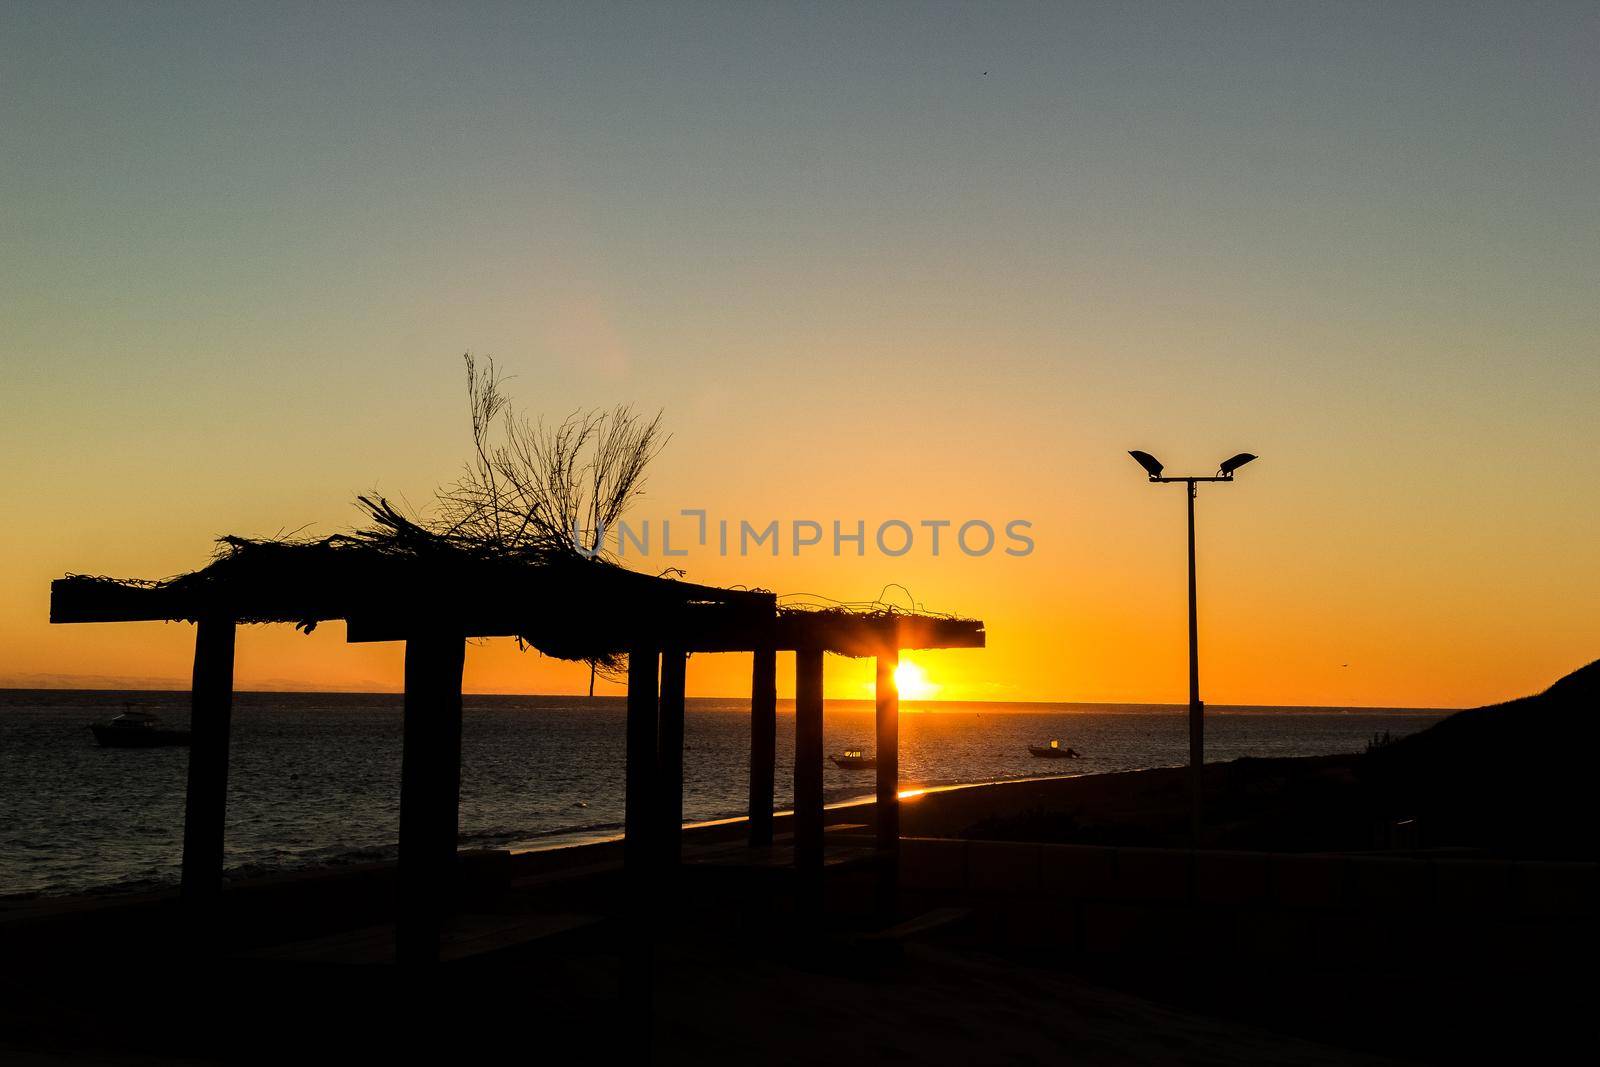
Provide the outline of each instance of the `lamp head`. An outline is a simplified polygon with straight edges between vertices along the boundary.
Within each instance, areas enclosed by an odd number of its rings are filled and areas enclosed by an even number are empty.
[[[1142,451],[1132,450],[1128,454],[1137,461],[1146,471],[1152,480],[1160,477],[1163,469],[1163,464],[1150,454]]]
[[[1239,453],[1226,460],[1221,464],[1219,469],[1222,476],[1231,478],[1235,470],[1259,457],[1249,453]]]

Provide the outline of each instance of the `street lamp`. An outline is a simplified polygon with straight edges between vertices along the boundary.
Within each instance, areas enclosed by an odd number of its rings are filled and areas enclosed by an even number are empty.
[[[1198,643],[1196,599],[1196,577],[1194,515],[1194,503],[1197,482],[1231,482],[1237,469],[1258,458],[1251,453],[1239,453],[1222,462],[1216,475],[1205,477],[1168,477],[1163,475],[1164,465],[1149,453],[1135,450],[1128,453],[1145,469],[1151,483],[1186,483],[1188,490],[1188,597],[1189,675],[1190,691],[1189,714],[1191,787],[1191,831],[1194,847],[1201,847],[1201,813],[1204,752],[1203,731],[1203,705],[1199,693]]]

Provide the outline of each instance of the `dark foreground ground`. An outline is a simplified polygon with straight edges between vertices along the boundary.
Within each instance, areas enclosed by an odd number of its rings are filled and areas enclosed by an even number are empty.
[[[1475,957],[1471,911],[1445,923],[1451,962],[1413,953],[1402,965],[1380,940],[1331,968],[1290,954],[1262,960],[1159,944],[1139,953],[1078,953],[995,933],[1006,918],[976,896],[972,914],[899,939],[866,937],[924,912],[926,902],[881,896],[881,866],[830,879],[829,911],[820,919],[801,920],[786,870],[709,873],[654,894],[647,920],[628,918],[614,844],[533,856],[480,856],[495,876],[463,875],[463,909],[500,917],[583,915],[584,926],[426,972],[308,962],[304,953],[269,959],[276,944],[383,922],[393,907],[392,870],[380,868],[291,877],[229,888],[223,915],[196,937],[169,893],[118,901],[13,902],[0,912],[0,1062],[278,1062],[309,1057],[477,1062],[496,1056],[674,1063],[1163,1063],[1570,1062],[1594,1053],[1592,957],[1582,945],[1549,944],[1533,953],[1534,966],[1511,972]],[[1363,756],[1231,763],[1206,769],[1207,849],[1461,857],[1588,866],[1596,854],[1590,785],[1600,672],[1592,665],[1535,698],[1455,716],[1421,734]],[[1180,849],[1187,848],[1186,772],[1153,771],[934,792],[903,805],[904,835]],[[735,825],[689,835],[710,847],[743,831]],[[832,812],[831,822],[871,822],[869,808]],[[1387,914],[1382,922],[1400,928],[1438,917]],[[1593,935],[1592,908],[1581,902],[1579,920]]]
[[[1529,976],[1405,972],[1379,957],[1354,967],[1263,966],[1222,956],[1085,956],[997,943],[978,924],[960,922],[903,940],[873,941],[859,936],[885,924],[857,910],[810,926],[783,909],[753,908],[743,891],[677,906],[646,937],[620,920],[419,976],[383,966],[359,967],[245,959],[203,950],[190,957],[178,943],[106,956],[79,949],[8,961],[0,989],[0,1061],[8,1063],[279,1063],[292,1059],[475,1063],[504,1056],[600,1062],[846,1064],[1266,1064],[1572,1062],[1578,1049],[1593,1049],[1592,978],[1572,972]],[[581,906],[580,898],[548,899],[550,908]]]
[[[523,961],[454,969],[441,981],[415,984],[393,970],[219,966],[205,974],[172,973],[155,959],[136,967],[7,979],[0,1015],[8,1063],[277,1062],[290,1058],[478,1062],[501,1056],[695,1064],[836,1063],[1334,1064],[1386,1061],[1230,1018],[1221,1018],[1093,983],[1076,974],[937,940],[888,952],[865,952],[826,938],[767,942],[759,951],[728,934],[703,930],[696,936],[667,938],[652,951],[653,1001],[647,1016],[626,988],[627,950],[617,943],[579,943]]]
[[[584,916],[597,921],[560,935],[443,966],[430,975],[270,956],[283,942],[372,922],[372,907],[391,897],[384,869],[234,887],[231,919],[192,946],[170,895],[112,908],[102,902],[39,927],[17,912],[0,925],[0,1063],[280,1062],[293,1058],[412,1059],[419,1056],[471,1063],[502,1055],[703,1064],[800,1063],[1173,1063],[1562,1062],[1592,1043],[1593,976],[1555,968],[1514,972],[1398,961],[1382,946],[1333,966],[1285,955],[1266,961],[1220,951],[1192,953],[1174,943],[1127,953],[1087,953],[995,934],[1008,904],[971,899],[972,914],[902,939],[863,937],[929,912],[903,889],[894,915],[876,910],[877,870],[842,871],[829,881],[828,912],[819,922],[799,918],[788,879],[712,872],[660,899],[649,922],[630,923],[614,847],[539,856],[502,892],[466,905],[493,918]],[[917,818],[963,813],[984,794],[1002,808],[1020,790],[1051,789],[1045,782],[923,797]],[[829,835],[837,842],[860,837],[860,825]]]

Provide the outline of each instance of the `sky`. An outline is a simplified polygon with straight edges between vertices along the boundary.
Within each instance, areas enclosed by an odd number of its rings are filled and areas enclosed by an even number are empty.
[[[990,647],[914,655],[935,696],[950,699],[1181,702],[1187,699],[1183,489],[1148,485],[1125,451],[1153,451],[1175,473],[1207,474],[1238,450],[1262,458],[1197,499],[1203,692],[1209,703],[1465,707],[1525,694],[1600,656],[1600,500],[1587,469],[1600,446],[1600,100],[1600,10],[1592,4],[922,4],[0,5],[0,614],[0,685],[185,685],[193,632],[181,623],[49,627],[48,583],[65,572],[160,577],[199,567],[218,535],[331,534],[357,523],[354,494],[375,489],[421,508],[469,455],[461,353],[494,356],[520,409],[550,416],[622,402],[662,414],[672,436],[633,515],[656,526],[690,507],[730,520],[867,524],[868,552],[662,557],[629,558],[638,569],[855,602],[886,596],[985,619]],[[398,689],[401,648],[348,644],[334,624],[308,637],[281,626],[241,633],[240,688]],[[1029,555],[873,551],[870,532],[885,520],[1028,521]],[[485,692],[581,692],[588,670],[494,640],[468,650],[467,688]],[[747,693],[749,658],[694,656],[690,694]],[[870,664],[829,660],[829,696],[869,696]]]

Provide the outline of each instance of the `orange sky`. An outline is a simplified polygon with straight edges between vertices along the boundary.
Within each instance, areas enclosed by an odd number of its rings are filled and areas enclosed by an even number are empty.
[[[1583,472],[1600,447],[1600,315],[1593,9],[1269,8],[1222,19],[1183,4],[1156,18],[1112,7],[1025,9],[910,19],[870,4],[857,9],[732,9],[703,24],[642,9],[625,26],[575,8],[369,21],[334,8],[252,16],[130,7],[83,19],[39,8],[0,41],[8,81],[0,315],[0,685],[178,685],[191,649],[186,626],[48,627],[47,583],[67,571],[162,577],[203,564],[217,534],[335,533],[355,520],[351,497],[372,488],[422,504],[468,452],[459,353],[497,355],[516,401],[535,415],[626,402],[664,413],[673,436],[635,514],[656,521],[695,506],[737,520],[1029,519],[1032,555],[650,559],[640,569],[684,565],[691,579],[863,600],[898,582],[931,608],[982,616],[991,647],[916,657],[946,698],[1180,702],[1186,699],[1182,490],[1147,485],[1125,450],[1149,449],[1179,473],[1206,473],[1241,449],[1263,458],[1199,499],[1203,694],[1212,703],[1467,706],[1526,693],[1600,655],[1600,501]],[[395,688],[399,649],[345,645],[338,625],[310,635],[251,628],[239,642],[241,687]],[[470,651],[467,682],[477,691],[580,692],[586,671],[494,642]],[[734,695],[748,686],[739,657],[695,657],[690,692]],[[830,663],[830,695],[864,695],[866,666]]]
[[[909,554],[899,558],[816,555],[731,558],[696,549],[687,558],[632,560],[642,570],[684,565],[693,580],[869,600],[894,580],[931,608],[977,614],[989,624],[990,648],[914,654],[937,698],[962,699],[1180,702],[1186,697],[1182,488],[1147,485],[1136,467],[1107,442],[1076,475],[1063,458],[1057,475],[1015,451],[978,472],[955,440],[922,443],[923,464],[886,462],[887,484],[862,472],[866,456],[892,454],[903,445],[856,440],[862,455],[796,455],[772,437],[745,443],[736,432],[722,439],[729,464],[701,463],[692,478],[683,469],[690,444],[680,431],[634,518],[676,518],[677,505],[711,506],[720,471],[732,470],[730,496],[754,515],[830,515],[916,519],[919,499],[940,502],[928,515],[1027,517],[1037,547],[1029,557]],[[1453,536],[1420,500],[1405,514],[1340,513],[1310,480],[1296,479],[1258,434],[1263,458],[1228,486],[1202,487],[1199,506],[1203,689],[1210,703],[1465,706],[1531,691],[1580,663],[1600,645],[1578,573],[1523,548],[1528,526],[1491,514]],[[204,561],[209,530],[274,533],[266,517],[272,505],[218,471],[202,493],[158,480],[149,491],[98,482],[113,511],[138,496],[128,520],[105,528],[82,528],[78,502],[62,501],[58,528],[41,519],[12,542],[4,623],[4,685],[182,685],[193,632],[183,624],[45,626],[48,579],[67,570],[161,576]],[[398,688],[402,666],[399,646],[347,645],[338,623],[307,637],[284,627],[246,627],[239,641],[238,683],[241,688]],[[582,692],[588,671],[496,640],[474,645],[468,655],[467,688],[482,692]],[[732,696],[748,688],[747,656],[696,656],[689,667],[690,694]],[[870,695],[870,664],[829,657],[828,694],[836,698]],[[339,478],[297,468],[335,515],[355,516],[340,500]],[[1343,491],[1347,502],[1366,492],[1358,482]],[[784,665],[779,688],[787,694],[791,676]]]

